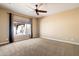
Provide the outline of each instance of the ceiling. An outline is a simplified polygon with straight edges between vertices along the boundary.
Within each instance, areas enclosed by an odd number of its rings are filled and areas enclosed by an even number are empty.
[[[0,3],[0,7],[6,8],[12,10],[12,11],[20,13],[26,15],[36,17],[41,17],[46,16],[60,12],[68,10],[79,7],[79,4],[77,3],[41,3],[41,6],[38,8],[42,10],[46,10],[48,12],[46,13],[40,13],[40,15],[37,15],[34,9],[35,9],[35,5],[38,3]],[[39,2],[38,5],[40,5]]]

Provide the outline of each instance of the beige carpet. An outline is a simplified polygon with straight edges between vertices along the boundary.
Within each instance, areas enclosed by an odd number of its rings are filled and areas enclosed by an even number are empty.
[[[78,45],[74,45],[66,43],[64,43],[56,41],[46,39],[34,38],[36,39],[31,39],[17,42],[3,46],[0,47],[0,55],[7,56],[7,55],[10,56],[10,55],[15,56],[47,56],[45,55],[50,56],[61,56],[68,55],[66,56],[73,55],[79,55],[79,46]]]

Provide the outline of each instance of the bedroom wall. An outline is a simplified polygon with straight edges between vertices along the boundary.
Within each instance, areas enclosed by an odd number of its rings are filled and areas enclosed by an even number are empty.
[[[33,18],[32,21],[33,26],[32,24],[33,30],[33,38],[35,38],[39,37],[38,28],[38,19],[37,18]]]
[[[53,15],[47,16],[43,18],[40,19],[40,37],[50,39],[60,41],[58,40],[68,42],[79,43],[79,8],[76,8],[71,10],[61,12]]]
[[[9,32],[8,34],[9,30],[8,31],[9,22],[8,20],[9,18],[8,14],[6,10],[0,8],[0,44],[3,43],[9,42],[8,41],[8,36]]]

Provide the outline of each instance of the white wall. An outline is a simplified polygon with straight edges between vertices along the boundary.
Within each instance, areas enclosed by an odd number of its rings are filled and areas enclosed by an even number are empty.
[[[8,42],[8,38],[9,30],[9,17],[7,11],[3,9],[0,9],[0,43]]]
[[[75,9],[67,11],[66,11],[56,14],[45,17],[41,19],[40,20],[40,37],[45,38],[49,38],[53,40],[55,38],[57,40],[67,41],[72,42],[79,43],[79,8],[75,8]]]
[[[34,18],[33,17],[32,22],[33,34],[33,38],[37,38],[39,34],[38,31],[38,19]]]

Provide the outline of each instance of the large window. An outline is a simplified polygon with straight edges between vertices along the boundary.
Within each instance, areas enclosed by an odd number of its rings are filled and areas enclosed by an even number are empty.
[[[14,26],[13,30],[14,28],[14,36],[17,35],[31,35],[31,24],[22,24],[20,25]]]

